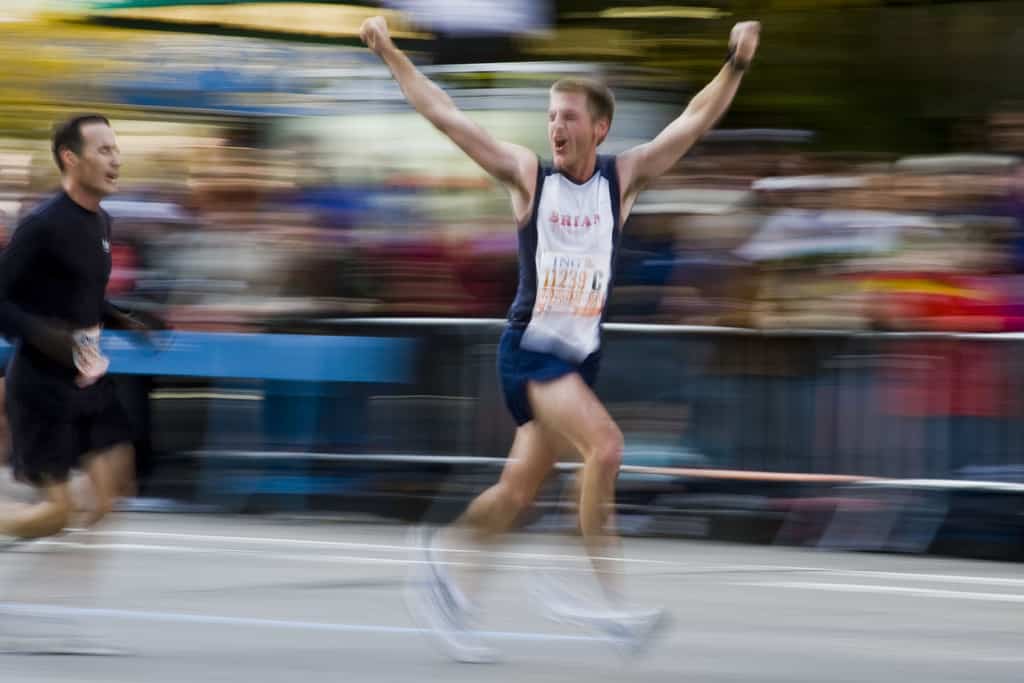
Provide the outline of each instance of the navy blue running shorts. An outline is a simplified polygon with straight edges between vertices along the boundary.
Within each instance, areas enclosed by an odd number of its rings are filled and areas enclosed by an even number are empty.
[[[591,389],[596,381],[600,362],[600,350],[588,355],[580,364],[575,364],[551,354],[522,349],[520,344],[525,328],[508,326],[500,338],[498,357],[498,370],[505,403],[518,426],[529,423],[533,418],[527,394],[527,385],[529,381],[545,382],[553,380],[573,372],[577,373]]]

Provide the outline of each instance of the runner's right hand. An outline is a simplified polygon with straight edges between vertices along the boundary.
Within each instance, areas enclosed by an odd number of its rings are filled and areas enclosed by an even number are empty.
[[[370,50],[379,56],[385,50],[393,46],[386,20],[380,16],[376,16],[365,20],[360,28],[360,38],[367,46]]]
[[[757,21],[744,21],[736,24],[731,31],[729,45],[734,52],[736,61],[745,67],[752,61],[758,48],[761,29],[761,24]]]

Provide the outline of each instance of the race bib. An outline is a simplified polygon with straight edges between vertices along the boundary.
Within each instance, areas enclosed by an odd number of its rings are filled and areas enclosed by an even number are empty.
[[[576,255],[548,252],[542,255],[537,276],[537,292],[534,310],[534,315],[551,313],[585,317],[601,316],[603,310],[608,288],[609,274],[608,264],[588,255]]]

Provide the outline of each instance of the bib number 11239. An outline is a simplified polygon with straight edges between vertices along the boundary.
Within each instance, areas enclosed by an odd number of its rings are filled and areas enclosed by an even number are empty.
[[[581,256],[551,253],[543,254],[538,275],[538,288],[535,306],[535,313],[556,313],[587,317],[600,315],[603,309],[608,285],[608,267],[591,256]]]

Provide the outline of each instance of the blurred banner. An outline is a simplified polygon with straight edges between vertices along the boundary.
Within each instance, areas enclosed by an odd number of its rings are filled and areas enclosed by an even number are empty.
[[[185,30],[215,31],[225,33],[244,31],[300,36],[339,37],[355,38],[362,20],[374,14],[383,14],[389,21],[392,33],[397,38],[425,38],[423,34],[415,32],[401,13],[361,4],[299,0],[84,0],[70,5],[57,3],[56,7],[80,12],[92,18],[126,24],[147,25],[165,24]]]
[[[467,35],[494,35],[527,33],[545,30],[553,26],[553,9],[549,0],[385,0],[384,4],[407,14],[419,25],[450,36]]]

